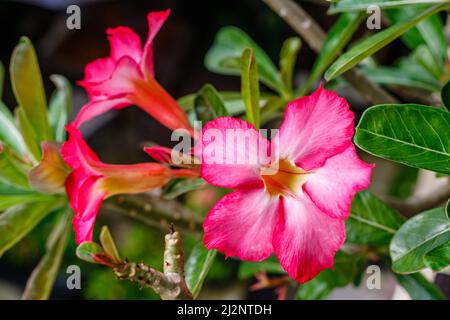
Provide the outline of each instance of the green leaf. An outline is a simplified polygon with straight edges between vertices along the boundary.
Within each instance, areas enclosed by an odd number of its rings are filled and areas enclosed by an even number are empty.
[[[253,49],[247,47],[242,54],[241,63],[241,87],[242,97],[245,103],[247,120],[251,123],[259,130],[260,118],[260,95],[259,88],[258,73],[256,61],[253,54]]]
[[[197,190],[205,186],[205,181],[200,178],[196,179],[181,179],[175,180],[171,183],[168,184],[164,191],[163,199],[172,200],[186,193]]]
[[[435,5],[415,16],[405,21],[397,23],[382,31],[360,42],[349,51],[339,57],[327,71],[325,74],[325,79],[330,80],[340,75],[353,67],[366,58],[375,53],[396,39],[423,20],[442,10],[446,9],[450,6],[449,2],[444,4]]]
[[[365,13],[343,13],[337,21],[327,33],[326,38],[312,69],[308,79],[305,84],[301,94],[305,94],[320,77],[327,68],[333,62],[340,52],[348,43],[355,32],[365,17]]]
[[[64,77],[60,75],[52,75],[50,78],[56,86],[56,89],[52,96],[50,100],[49,107],[49,120],[53,133],[53,135],[57,141],[63,142],[66,137],[65,126],[67,122],[72,109],[73,99],[73,95],[71,86],[68,80]]]
[[[445,243],[450,241],[450,221],[445,212],[444,208],[436,208],[417,215],[407,221],[398,231],[393,238],[390,245],[390,253],[392,261],[392,268],[395,273],[414,273],[426,267],[424,260],[425,255],[432,250]]]
[[[35,164],[41,159],[41,152],[40,145],[35,132],[24,111],[21,107],[15,109],[18,126],[23,138],[28,150],[28,156],[32,159]]]
[[[450,113],[432,107],[409,104],[403,105],[378,105],[370,108],[365,111],[356,129],[355,142],[362,149],[376,156],[415,167],[434,171],[450,175],[450,130],[448,130],[450,123]]]
[[[365,260],[362,256],[356,255],[351,255],[340,250],[336,255],[334,260],[333,269],[326,269],[313,279],[300,286],[296,295],[296,299],[301,300],[314,300],[326,298],[334,289],[351,284],[354,278],[361,274],[361,269],[365,267]]]
[[[194,103],[195,112],[198,120],[205,124],[210,121],[216,118],[229,115],[224,104],[220,95],[211,84],[204,85],[195,98]]]
[[[0,142],[0,180],[8,184],[22,188],[29,188],[28,178],[24,169],[23,165],[19,163],[19,162],[6,146],[3,146]]]
[[[20,195],[26,195],[34,193],[34,192],[29,189],[21,188],[11,185],[0,180],[0,196]]]
[[[187,285],[189,289],[192,294],[194,299],[197,298],[201,290],[204,281],[210,269],[216,255],[217,251],[214,249],[208,251],[204,246],[201,240],[193,249],[186,263],[185,268],[185,276]]]
[[[58,224],[57,224],[47,240],[46,253],[35,268],[29,278],[27,282],[25,290],[22,296],[22,300],[47,300],[50,296],[52,289],[58,273],[68,240],[71,229],[71,223],[67,208],[65,208]]]
[[[115,263],[119,263],[122,261],[120,257],[114,241],[109,230],[107,226],[103,226],[101,230],[100,237],[100,241],[103,248],[105,252]]]
[[[14,119],[11,114],[8,108],[0,101],[0,141],[2,141],[9,147],[14,150],[17,154],[21,156],[25,156],[27,148],[21,134],[14,123]]]
[[[106,254],[102,247],[96,243],[94,242],[84,242],[78,246],[76,250],[76,253],[77,257],[84,261],[95,264],[103,264],[95,257],[99,256],[105,256]]]
[[[417,300],[446,300],[445,295],[436,286],[431,283],[423,276],[419,273],[416,273],[408,275],[395,275],[400,285],[408,292],[412,299]]]
[[[221,29],[217,34],[213,44],[206,55],[205,60],[205,64],[208,70],[221,74],[232,75],[240,75],[240,60],[242,53],[245,48],[252,48],[256,59],[261,81],[270,88],[280,93],[283,91],[283,83],[279,72],[265,52],[245,33],[241,30],[235,27],[228,26]]]
[[[435,271],[440,271],[446,268],[450,265],[450,241],[448,242],[443,244],[437,247],[426,254],[424,258],[425,265]]]
[[[351,206],[349,219],[346,220],[347,243],[358,244],[388,244],[391,239],[394,235],[399,227],[403,224],[404,220],[402,216],[368,191],[360,191],[354,198]]]
[[[444,109],[447,111],[450,111],[450,81],[446,83],[446,84],[442,89],[441,93],[441,97]]]
[[[239,266],[238,277],[240,280],[247,279],[253,277],[257,273],[262,272],[266,272],[270,274],[286,274],[286,273],[281,266],[278,260],[274,256],[270,256],[268,259],[258,262],[242,261]]]
[[[39,199],[43,196],[40,194],[18,194],[4,195],[0,193],[0,212],[11,207],[21,204],[27,204],[27,203],[39,201]]]
[[[349,11],[366,11],[369,5],[373,5],[377,6],[381,8],[393,8],[400,7],[404,8],[413,5],[421,4],[438,3],[442,3],[446,0],[341,0],[332,3],[328,12],[330,14]]]
[[[422,46],[417,47],[411,55],[412,60],[416,61],[419,64],[431,75],[439,82],[439,80],[443,72],[443,68],[442,63],[436,63],[429,48],[424,45],[420,45]]]
[[[61,198],[46,196],[42,196],[40,201],[31,203],[18,205],[8,209],[0,215],[0,256],[24,237],[47,215],[62,206],[63,202]]]
[[[293,78],[295,65],[298,55],[302,43],[300,38],[297,37],[287,38],[283,44],[280,54],[280,62],[279,62],[281,74],[281,78],[284,84],[284,87],[289,91],[287,92],[292,92],[293,84]]]
[[[14,50],[11,60],[10,70],[12,87],[18,103],[23,109],[26,116],[35,132],[38,141],[46,141],[51,140],[51,133],[47,115],[47,107],[45,93],[42,79],[35,51],[30,41],[27,37],[22,37]]]

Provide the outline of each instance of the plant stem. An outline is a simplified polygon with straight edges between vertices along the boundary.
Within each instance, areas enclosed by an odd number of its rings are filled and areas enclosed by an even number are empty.
[[[291,0],[262,0],[271,8],[295,30],[308,44],[315,52],[320,52],[326,37],[326,34],[317,22],[298,4]],[[362,96],[373,104],[392,103],[399,103],[394,97],[379,86],[371,81],[357,69],[351,69],[341,76],[358,91],[360,92]]]

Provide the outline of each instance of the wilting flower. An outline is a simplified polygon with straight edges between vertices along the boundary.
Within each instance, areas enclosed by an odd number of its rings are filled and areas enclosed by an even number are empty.
[[[98,59],[88,64],[85,69],[85,78],[78,83],[85,88],[88,93],[90,100],[81,110],[73,125],[78,126],[91,119],[110,110],[123,108],[132,105],[136,105],[145,111],[165,126],[173,130],[178,129],[185,129],[194,134],[189,122],[185,113],[177,103],[154,78],[153,52],[153,40],[167,18],[170,11],[162,12],[152,12],[147,15],[149,30],[148,37],[143,48],[139,36],[130,28],[122,26],[108,29],[107,33],[111,48],[109,57]]]
[[[345,227],[344,220],[348,217],[351,201],[356,192],[369,186],[372,167],[358,158],[351,140],[354,132],[353,115],[346,101],[330,91],[325,91],[322,87],[310,96],[298,99],[288,104],[283,122],[276,136],[270,142],[257,132],[252,125],[244,121],[229,117],[218,118],[206,124],[202,131],[199,143],[202,148],[201,176],[215,186],[237,189],[221,199],[209,212],[204,223],[204,242],[207,248],[215,248],[229,256],[236,256],[243,260],[258,261],[266,259],[274,252],[286,272],[298,282],[303,283],[311,279],[324,269],[332,267],[334,256],[345,240]],[[237,147],[235,139],[218,142],[221,137],[226,137],[230,130],[245,131],[245,147]],[[228,160],[259,158],[258,162],[234,163]],[[261,149],[271,155],[266,159],[260,156]]]
[[[142,193],[163,186],[173,178],[186,177],[195,177],[199,174],[194,170],[188,169],[172,169],[157,163],[145,163],[129,165],[112,165],[101,162],[94,152],[88,147],[81,134],[74,126],[68,126],[67,130],[69,134],[69,138],[61,148],[61,154],[64,160],[73,170],[66,180],[66,191],[70,200],[71,206],[75,213],[73,221],[77,244],[92,240],[92,233],[96,217],[103,200],[113,195]]]

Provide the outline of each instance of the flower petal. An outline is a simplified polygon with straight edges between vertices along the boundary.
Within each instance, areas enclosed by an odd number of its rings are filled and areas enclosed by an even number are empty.
[[[355,194],[359,191],[368,187],[370,183],[370,178],[373,165],[367,164],[359,159],[356,153],[354,145],[350,145],[344,152],[330,158],[325,162],[324,166],[317,169],[309,176],[307,181],[303,188],[317,206],[321,210],[330,216],[330,217],[344,219],[348,218],[351,202]]]
[[[77,83],[87,89],[93,83],[99,83],[104,81],[110,78],[115,68],[116,64],[114,60],[109,57],[105,58],[100,58],[93,61],[86,65],[85,70],[85,75],[83,80]]]
[[[147,15],[148,26],[149,30],[148,35],[146,42],[144,46],[144,51],[141,63],[142,70],[148,80],[149,77],[154,77],[154,72],[153,49],[153,42],[156,35],[170,14],[170,10],[165,10],[167,11],[152,12]]]
[[[322,212],[303,194],[296,198],[292,197],[283,197],[278,214],[273,240],[274,251],[282,266],[288,273],[293,278],[298,282],[303,283],[315,277],[323,270],[333,266],[333,259],[336,253],[343,243],[345,239],[345,225],[344,220],[331,218]]]
[[[265,259],[273,252],[272,243],[272,236],[276,218],[276,210],[279,202],[277,198],[268,196],[262,187],[257,189],[237,190],[223,197],[211,210],[208,214],[204,223],[204,235],[203,242],[208,249],[214,248],[226,254],[226,256],[236,256],[243,260],[258,261]]]
[[[242,120],[230,117],[221,117],[208,122],[203,129],[195,150],[195,154],[201,156],[201,174],[204,179],[210,183],[220,187],[231,188],[254,185],[261,185],[263,184],[260,174],[260,169],[262,165],[270,162],[268,155],[270,144],[268,140],[261,136],[254,126]]]
[[[287,158],[294,161],[297,165],[306,170],[310,170],[322,166],[325,161],[330,157],[343,151],[350,145],[354,130],[353,123],[354,114],[350,111],[347,101],[340,97],[333,92],[324,90],[322,86],[317,90],[312,95],[300,98],[289,103],[286,109],[285,118],[279,130],[279,134],[275,137],[274,142],[281,158]]]
[[[142,47],[141,40],[137,34],[134,31],[127,27],[120,26],[116,28],[107,28],[107,36],[110,43],[110,57],[115,61],[119,61],[122,57],[127,56],[131,58],[138,64],[140,63],[142,55]]]

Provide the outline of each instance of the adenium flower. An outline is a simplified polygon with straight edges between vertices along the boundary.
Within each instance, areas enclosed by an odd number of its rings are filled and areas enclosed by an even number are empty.
[[[78,83],[85,88],[88,93],[90,100],[82,109],[73,123],[77,127],[89,120],[110,110],[123,108],[132,105],[136,105],[145,111],[165,126],[173,130],[178,129],[186,129],[193,135],[193,130],[185,113],[177,103],[154,78],[153,52],[153,40],[169,15],[170,10],[158,12],[152,12],[147,15],[149,30],[148,37],[143,48],[139,36],[130,28],[121,26],[107,29],[107,33],[111,48],[109,57],[98,59],[88,64],[85,69],[85,78]]]
[[[286,109],[284,120],[276,136],[269,142],[250,124],[242,120],[229,117],[218,118],[207,123],[202,131],[197,149],[201,146],[201,176],[208,182],[219,187],[236,189],[217,202],[208,214],[204,223],[204,244],[209,249],[214,248],[230,256],[235,256],[243,260],[260,261],[274,253],[287,273],[298,282],[303,283],[313,278],[324,269],[332,267],[334,256],[345,240],[345,220],[349,215],[350,204],[355,193],[369,186],[372,167],[359,159],[351,140],[354,132],[353,121],[354,117],[346,101],[331,91],[326,91],[322,87],[309,96],[300,98],[289,103]],[[244,130],[248,139],[244,149],[233,143],[216,143],[217,134],[225,138],[228,129]],[[230,159],[250,159],[253,155],[261,160],[254,163],[226,163]],[[257,152],[262,149],[272,151],[268,160],[263,160]],[[274,165],[279,168],[275,173],[270,170]]]
[[[195,177],[199,175],[195,170],[187,169],[171,169],[159,163],[144,163],[128,165],[115,165],[102,163],[97,156],[87,145],[78,129],[73,126],[68,126],[69,139],[62,145],[61,154],[65,162],[71,167],[72,171],[66,181],[66,191],[75,214],[73,221],[77,244],[92,240],[93,229],[96,217],[103,201],[108,197],[119,194],[132,194],[141,193],[161,187],[174,178],[187,177]]]

